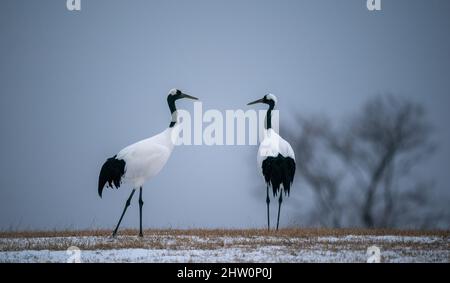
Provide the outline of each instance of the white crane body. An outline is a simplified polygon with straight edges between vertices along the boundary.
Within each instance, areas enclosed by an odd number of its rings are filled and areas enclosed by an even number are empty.
[[[143,236],[142,229],[142,208],[143,204],[142,195],[142,189],[145,182],[160,173],[170,157],[175,145],[175,136],[177,125],[177,113],[175,101],[182,98],[198,99],[194,97],[186,94],[177,89],[171,89],[167,98],[168,105],[172,116],[172,120],[168,128],[159,134],[132,144],[124,148],[112,157],[106,160],[100,171],[98,185],[98,193],[101,198],[104,187],[119,188],[123,182],[130,183],[132,190],[118,223],[112,235],[115,236],[136,189],[140,189],[139,203],[140,207],[140,231],[139,236]]]

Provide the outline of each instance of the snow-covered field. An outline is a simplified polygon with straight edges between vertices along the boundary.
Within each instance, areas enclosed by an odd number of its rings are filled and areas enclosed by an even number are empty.
[[[70,261],[93,262],[366,262],[368,258],[367,249],[372,246],[379,247],[381,262],[450,262],[450,238],[448,233],[441,233],[410,236],[404,232],[398,235],[386,235],[363,233],[350,234],[346,233],[317,233],[292,232],[269,233],[258,230],[237,230],[233,232],[199,230],[199,232],[177,230],[173,232],[169,231],[147,231],[142,239],[130,232],[113,239],[106,235],[89,235],[85,232],[78,235],[58,235],[54,236],[44,235],[19,235],[15,237],[4,235],[0,237],[0,262],[66,262]]]

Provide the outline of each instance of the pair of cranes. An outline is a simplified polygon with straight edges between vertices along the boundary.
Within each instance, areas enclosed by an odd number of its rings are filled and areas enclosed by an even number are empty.
[[[98,185],[98,193],[101,198],[105,186],[119,188],[123,181],[129,182],[132,189],[119,220],[113,232],[113,236],[116,236],[118,229],[137,188],[139,188],[139,206],[140,228],[139,236],[143,237],[142,226],[142,208],[144,203],[142,197],[142,189],[145,182],[159,173],[168,160],[174,148],[174,142],[172,138],[172,133],[177,123],[177,116],[176,101],[184,98],[198,100],[198,98],[188,95],[177,89],[171,89],[168,95],[167,100],[172,117],[169,127],[161,133],[128,146],[106,161],[101,168]],[[276,95],[268,94],[260,99],[247,104],[251,105],[261,103],[268,105],[264,134],[264,138],[260,144],[257,156],[257,162],[266,183],[267,225],[270,230],[269,203],[270,205],[269,190],[271,186],[274,198],[279,194],[278,205],[277,230],[279,226],[280,211],[283,198],[283,193],[288,196],[293,182],[295,171],[295,154],[289,143],[282,138],[271,128],[271,113],[277,102]]]

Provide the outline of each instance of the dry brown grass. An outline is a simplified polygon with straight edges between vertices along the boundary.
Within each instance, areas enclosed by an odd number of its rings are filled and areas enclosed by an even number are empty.
[[[337,229],[315,228],[290,228],[277,231],[268,231],[264,229],[149,229],[144,231],[144,234],[164,236],[187,236],[210,237],[254,237],[263,236],[296,238],[311,237],[322,237],[331,236],[340,237],[349,235],[372,236],[427,236],[450,237],[450,231],[446,230],[405,230],[383,229],[363,229],[351,228]],[[77,237],[92,236],[105,237],[111,235],[111,230],[65,230],[63,231],[16,231],[12,232],[6,231],[0,231],[0,238],[25,238],[48,237]],[[131,229],[119,230],[119,235],[128,236],[136,236],[139,231]]]
[[[204,250],[211,250],[227,248],[239,248],[245,250],[252,250],[267,246],[274,246],[295,251],[321,248],[331,251],[350,249],[364,251],[369,244],[376,244],[384,249],[395,250],[450,250],[450,231],[417,231],[395,230],[345,229],[283,229],[279,231],[269,231],[260,229],[238,230],[212,229],[214,230],[198,229],[181,230],[173,229],[163,230],[146,230],[143,238],[137,237],[138,231],[134,230],[121,230],[117,238],[110,238],[111,230],[79,231],[39,231],[5,232],[0,233],[0,251],[37,250],[64,250],[71,246],[76,246],[84,250],[127,249],[131,248],[154,249],[187,250],[197,249]],[[410,236],[418,237],[429,236],[438,237],[439,241],[426,242],[418,241],[385,241],[378,239],[368,241],[361,238],[349,240],[341,237],[350,236]],[[320,237],[338,237],[340,241],[318,239]]]

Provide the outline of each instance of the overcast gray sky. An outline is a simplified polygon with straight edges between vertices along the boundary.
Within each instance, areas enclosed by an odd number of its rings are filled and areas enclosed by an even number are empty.
[[[270,91],[278,96],[282,127],[293,126],[292,118],[298,113],[322,113],[334,118],[353,112],[369,97],[380,92],[390,92],[407,97],[424,104],[435,127],[440,153],[424,165],[423,174],[435,179],[442,196],[449,197],[450,134],[448,125],[450,100],[450,0],[382,0],[382,12],[368,12],[365,0],[334,1],[301,0],[155,1],[82,0],[82,12],[68,12],[64,0],[43,1],[3,0],[0,4],[0,202],[0,229],[54,229],[113,228],[129,193],[128,187],[116,191],[106,190],[101,200],[97,194],[97,178],[102,163],[125,146],[164,130],[171,119],[165,100],[168,90],[176,87],[201,98],[204,109],[247,109],[246,104]],[[265,227],[265,188],[256,165],[256,146],[185,146],[176,148],[164,171],[145,185],[144,226],[184,228],[197,227]],[[136,198],[123,222],[125,226],[138,228],[138,207]],[[177,106],[192,111],[192,102],[182,101]],[[289,223],[290,209],[283,210],[282,223]],[[255,189],[261,186],[261,198],[255,197]],[[302,187],[294,187],[293,194]]]

